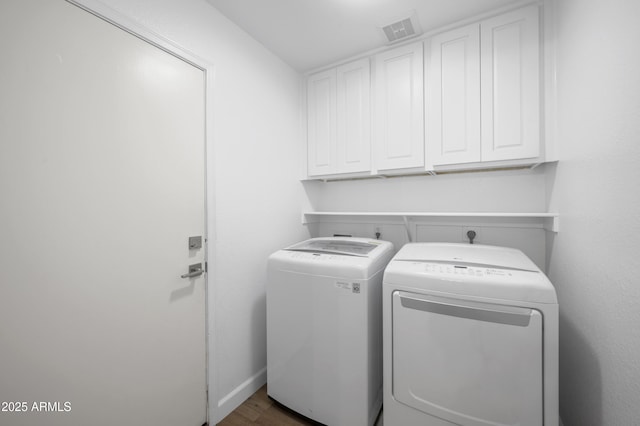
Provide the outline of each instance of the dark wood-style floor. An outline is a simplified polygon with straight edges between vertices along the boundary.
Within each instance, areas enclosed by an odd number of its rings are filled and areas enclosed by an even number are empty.
[[[314,425],[314,423],[303,417],[282,407],[270,399],[267,395],[267,389],[266,385],[261,388],[247,400],[218,424],[221,426],[243,426],[248,425],[283,426],[299,426]]]
[[[267,389],[266,385],[261,388],[247,400],[218,424],[220,426],[238,426],[253,425],[276,426],[305,426],[318,424],[281,406],[270,399],[267,394]],[[380,415],[375,426],[382,426],[382,415]]]

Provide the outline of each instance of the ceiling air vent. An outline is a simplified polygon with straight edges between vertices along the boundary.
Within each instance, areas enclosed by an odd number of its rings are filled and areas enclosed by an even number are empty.
[[[391,23],[383,26],[381,28],[385,35],[389,43],[393,43],[419,35],[421,31],[415,11],[413,11],[410,16],[398,19]]]

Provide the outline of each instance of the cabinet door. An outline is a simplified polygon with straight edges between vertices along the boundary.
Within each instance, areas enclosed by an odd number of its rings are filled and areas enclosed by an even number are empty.
[[[370,170],[371,156],[370,105],[370,64],[368,58],[341,66],[337,68],[337,173],[365,172]]]
[[[380,170],[424,167],[424,159],[423,54],[423,48],[422,43],[416,43],[381,53],[376,56],[376,81],[375,148],[376,169]]]
[[[336,173],[336,70],[332,69],[324,72],[312,75],[307,79],[308,149],[308,176],[315,176]]]
[[[432,39],[430,56],[431,60],[427,81],[429,86],[427,120],[427,145],[428,161],[434,165],[457,164],[481,161],[480,146],[480,36],[479,24],[474,24],[438,35]]]
[[[539,156],[540,137],[539,100],[539,39],[538,6],[531,6],[481,22],[482,79],[482,161],[508,160],[535,157]]]

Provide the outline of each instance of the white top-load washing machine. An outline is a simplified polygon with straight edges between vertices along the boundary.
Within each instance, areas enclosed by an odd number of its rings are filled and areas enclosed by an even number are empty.
[[[558,426],[558,305],[554,287],[536,265],[519,250],[499,247],[463,244],[415,243],[405,245],[391,261],[385,271],[383,289],[384,375],[384,426],[449,426],[453,425],[472,426]]]
[[[309,418],[326,425],[345,426],[372,425],[380,410],[382,402],[382,286],[383,270],[393,255],[393,246],[390,242],[360,238],[331,237],[310,239],[275,253],[268,260],[267,306],[267,387],[269,396],[285,406]]]

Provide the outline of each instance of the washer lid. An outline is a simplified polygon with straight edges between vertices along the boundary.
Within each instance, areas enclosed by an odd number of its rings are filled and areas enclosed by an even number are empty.
[[[289,247],[285,250],[294,251],[299,251],[319,253],[346,255],[351,256],[368,257],[371,252],[380,246],[380,242],[374,242],[364,239],[350,239],[331,237],[333,238],[317,238],[304,241]]]
[[[539,268],[526,256],[519,250],[510,248],[493,246],[464,244],[430,243],[414,243],[405,245],[393,259],[400,260],[472,266],[540,272]]]

